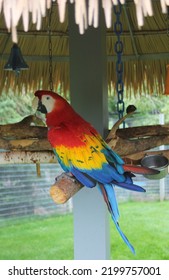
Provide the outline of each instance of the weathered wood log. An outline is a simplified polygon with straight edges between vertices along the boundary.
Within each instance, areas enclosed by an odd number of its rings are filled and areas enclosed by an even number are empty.
[[[33,151],[17,151],[19,150],[15,151],[0,152],[0,164],[20,164],[45,163],[57,163],[56,157],[52,151],[37,151],[39,152]]]
[[[21,126],[19,127],[14,125],[10,125],[4,126],[6,125],[0,125],[0,137],[4,139],[23,139],[36,138],[40,139],[48,137],[47,136],[47,129],[48,128],[39,126],[40,127],[35,126],[31,126],[31,130],[29,126]]]
[[[109,138],[109,142],[108,143],[111,148],[120,155],[120,156],[125,157],[128,155],[143,151],[148,150],[161,145],[165,145],[169,144],[169,135],[157,135],[159,136],[154,136],[145,138],[133,139],[130,140],[118,137],[117,136],[113,139]],[[29,139],[18,139],[8,140],[0,139],[0,149],[6,150],[9,151],[16,151],[14,150],[21,151],[51,151],[52,149],[51,145],[50,144],[46,138],[38,139],[31,138]]]
[[[22,139],[39,138],[37,139],[47,138],[47,127],[43,126],[36,126],[32,125],[31,127],[31,123],[36,124],[43,124],[41,120],[38,119],[34,116],[29,116],[25,118],[22,121],[17,123],[4,125],[0,125],[0,138],[3,139]]]
[[[32,138],[28,139],[18,139],[8,140],[0,139],[0,149],[8,150],[12,151],[16,150],[25,151],[51,151],[52,149],[52,148],[50,144],[46,138],[41,139],[37,139]]]
[[[29,126],[31,125],[24,122],[20,122],[14,124],[0,125],[0,138],[5,139],[23,139],[36,138],[40,139],[47,138],[47,127],[41,126]],[[169,135],[169,125],[161,125],[145,126],[133,127],[121,129],[116,128],[116,123],[109,134],[108,138],[112,139],[113,137],[117,136],[117,137],[126,139],[141,138],[149,136],[164,135]],[[30,116],[32,121],[35,117],[34,116]]]
[[[42,151],[38,152],[34,151],[8,151],[6,152],[0,152],[0,164],[32,164],[41,163],[39,164],[48,163],[53,163],[51,164],[58,163],[58,162],[53,152],[54,151]],[[127,163],[128,164],[139,165],[142,158],[147,155],[161,154],[168,158],[169,160],[169,150],[161,150],[157,151],[143,151],[138,153],[132,154],[129,155],[123,158],[126,164]]]
[[[161,135],[169,135],[169,125],[152,125],[150,126],[146,126],[132,127],[121,129],[117,129],[116,134],[118,137],[126,139],[143,138],[143,137]]]
[[[114,125],[107,138],[107,141],[112,148],[114,150],[123,157],[153,148],[162,145],[169,143],[169,126],[165,125],[161,125],[140,127],[122,129],[118,129],[119,124],[132,113],[128,113],[130,114],[126,115]],[[11,151],[15,150],[28,151],[51,151],[52,148],[47,140],[47,127],[40,127],[30,126],[31,122],[36,122],[35,116],[30,116],[20,122],[15,124],[3,125],[0,126],[0,149],[10,150]]]
[[[115,139],[110,140],[109,145],[112,149],[118,153],[121,157],[125,157],[128,156],[128,158],[130,154],[134,154],[151,149],[157,147],[161,145],[165,145],[169,144],[169,135],[158,135],[160,136],[156,136],[145,138],[131,140],[123,139],[118,137]]]

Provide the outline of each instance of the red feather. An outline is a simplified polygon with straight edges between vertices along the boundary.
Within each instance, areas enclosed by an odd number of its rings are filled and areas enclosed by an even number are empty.
[[[140,166],[125,164],[123,165],[124,171],[140,174],[144,174],[151,175],[157,174],[160,172],[157,170],[153,169]]]

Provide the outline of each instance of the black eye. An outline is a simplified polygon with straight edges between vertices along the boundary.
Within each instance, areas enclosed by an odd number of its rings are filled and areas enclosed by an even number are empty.
[[[49,100],[51,98],[48,96],[47,95],[46,100]]]

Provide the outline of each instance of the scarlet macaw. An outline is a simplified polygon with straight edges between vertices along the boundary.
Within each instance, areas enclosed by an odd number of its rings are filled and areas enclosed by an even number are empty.
[[[114,185],[120,187],[134,191],[144,192],[145,190],[141,187],[134,184],[132,180],[133,175],[130,171],[136,170],[134,166],[126,165],[120,156],[112,150],[90,123],[84,120],[70,105],[66,100],[54,92],[45,90],[39,90],[35,92],[35,96],[38,97],[38,110],[46,115],[46,123],[48,127],[48,139],[52,146],[57,159],[64,171],[73,174],[80,183],[89,188],[95,187],[97,182],[102,193],[113,221],[119,233],[132,252],[135,253],[134,248],[122,231],[119,225],[119,212],[114,189]],[[151,174],[155,171],[138,167],[138,172],[147,173]]]

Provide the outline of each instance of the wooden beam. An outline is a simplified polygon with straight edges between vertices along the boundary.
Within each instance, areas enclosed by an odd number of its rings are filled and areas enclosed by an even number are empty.
[[[159,60],[164,60],[169,61],[169,54],[167,53],[147,53],[147,54],[129,55],[123,55],[123,61],[130,61],[134,60],[137,61],[137,60],[141,61]],[[28,56],[30,55],[24,55],[24,59],[29,62],[39,61],[40,62],[48,62],[49,60],[49,59],[48,55],[38,56],[39,55],[34,55]],[[69,62],[69,56],[59,56],[53,55],[52,60],[54,62]],[[107,61],[110,62],[115,62],[117,58],[115,55],[107,55]],[[5,55],[1,55],[0,58],[1,60],[6,61],[9,57],[9,55],[3,54]]]
[[[30,62],[33,61],[48,62],[49,60],[49,56],[47,55],[24,55],[25,62],[26,61]],[[69,56],[61,56],[53,55],[52,57],[52,61],[55,62],[69,62]],[[9,59],[9,54],[4,54],[0,56],[0,59],[6,61]]]
[[[57,161],[53,151],[20,151],[16,150],[18,151],[12,151],[0,152],[0,164],[20,164],[45,163],[57,163]]]
[[[140,53],[137,55],[123,55],[123,59],[124,63],[126,61],[136,60],[134,61],[139,60],[141,61],[144,60],[148,61],[153,60],[164,60],[169,61],[169,54],[164,52],[162,53],[154,53],[140,54]],[[116,60],[116,56],[112,55],[113,56],[109,55],[108,54],[107,58],[108,61],[111,62],[109,61],[114,61]]]
[[[39,151],[52,150],[51,146],[48,141],[47,139],[20,139],[14,140],[16,139],[10,140],[8,140],[0,139],[0,149],[10,150],[11,151],[15,150],[24,151]]]
[[[146,36],[150,36],[166,35],[167,31],[166,29],[155,29],[153,30],[134,30],[132,31],[133,37]],[[45,30],[36,30],[32,31],[30,30],[26,32],[24,30],[18,29],[17,30],[18,35],[23,36],[36,38],[41,37],[48,39],[48,32]],[[58,31],[52,30],[51,32],[51,36],[57,38],[57,37],[62,38],[69,38],[69,33],[66,31]],[[115,32],[110,30],[107,30],[106,35],[106,37],[110,37],[115,38],[116,36]],[[121,33],[121,38],[131,37],[131,33],[130,30],[128,31],[123,31],[122,35]],[[11,36],[11,34],[4,28],[0,28],[0,35],[4,35]]]
[[[25,31],[21,29],[17,29],[17,31],[18,35],[23,36],[29,37],[33,37],[35,40],[36,36],[37,38],[41,37],[49,39],[48,38],[48,31],[46,30],[28,30],[26,33]],[[58,31],[52,30],[51,32],[51,36],[54,37],[58,37],[60,38],[67,37],[68,39],[69,35],[67,31],[63,32],[65,31]],[[2,28],[0,28],[0,35],[12,35],[6,30],[8,29]]]

